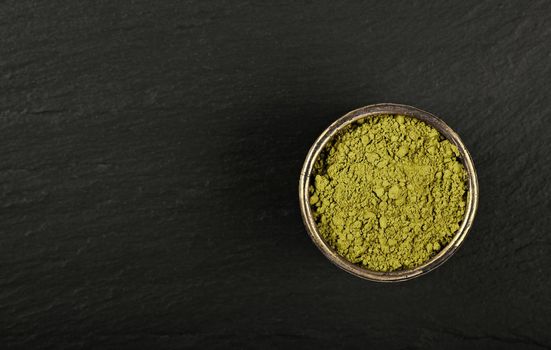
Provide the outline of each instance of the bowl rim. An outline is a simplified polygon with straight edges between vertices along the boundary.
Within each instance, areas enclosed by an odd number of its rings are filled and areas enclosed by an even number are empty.
[[[464,241],[472,226],[478,206],[479,190],[477,175],[471,155],[457,133],[438,117],[428,112],[412,106],[393,103],[379,103],[365,106],[351,111],[342,116],[325,129],[310,148],[305,160],[300,174],[299,185],[299,198],[302,219],[309,235],[313,242],[328,260],[343,270],[355,276],[368,280],[380,282],[397,282],[409,280],[423,275],[439,267],[455,253]],[[317,228],[309,201],[308,191],[314,165],[321,152],[332,137],[346,126],[361,119],[384,114],[409,116],[425,122],[437,130],[447,139],[459,149],[461,160],[466,169],[468,177],[468,186],[466,210],[460,227],[450,242],[438,253],[420,266],[412,269],[387,272],[379,272],[366,269],[350,262],[340,255],[325,242]]]

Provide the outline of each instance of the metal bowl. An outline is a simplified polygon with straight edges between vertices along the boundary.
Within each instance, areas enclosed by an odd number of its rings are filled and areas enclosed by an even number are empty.
[[[347,272],[364,279],[381,282],[395,282],[409,280],[427,273],[441,265],[455,253],[464,240],[472,226],[478,204],[479,190],[477,177],[472,158],[458,135],[445,123],[437,117],[427,112],[411,106],[396,104],[385,103],[366,106],[352,111],[341,117],[332,124],[320,135],[311,148],[308,153],[300,175],[299,194],[301,212],[304,223],[309,234],[314,243],[331,262]],[[468,174],[468,182],[467,201],[465,214],[460,227],[450,242],[440,252],[423,264],[412,269],[384,272],[372,271],[350,262],[341,256],[325,242],[317,228],[309,201],[309,191],[313,167],[317,159],[329,140],[344,127],[361,119],[383,114],[403,115],[419,119],[432,126],[460,150],[460,158]]]

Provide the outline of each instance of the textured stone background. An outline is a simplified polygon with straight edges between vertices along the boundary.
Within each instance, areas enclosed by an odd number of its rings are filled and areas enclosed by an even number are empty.
[[[0,341],[2,348],[153,348],[365,348],[372,346],[400,349],[481,348],[551,349],[551,122],[551,1],[347,1],[267,3],[219,1],[3,1],[0,5]],[[326,261],[310,241],[299,218],[297,188],[300,168],[310,144],[329,123],[351,109],[378,101],[411,104],[441,116],[458,131],[473,154],[479,174],[481,201],[474,229],[459,252],[440,269],[415,281],[382,286],[349,276]]]

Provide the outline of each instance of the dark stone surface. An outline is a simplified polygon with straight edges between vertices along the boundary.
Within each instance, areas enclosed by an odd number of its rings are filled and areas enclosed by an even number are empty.
[[[551,2],[543,1],[280,2],[276,5],[239,1],[2,1],[0,75],[0,341],[2,348],[155,348],[360,348],[383,347],[395,349],[488,348],[551,349],[551,182]],[[354,278],[332,266],[311,243],[300,220],[297,195],[298,175],[309,145],[330,122],[351,109],[376,102],[396,102],[414,105],[439,115],[460,134],[472,153],[479,173],[481,201],[474,229],[459,252],[441,268],[422,278],[401,284],[381,285]]]

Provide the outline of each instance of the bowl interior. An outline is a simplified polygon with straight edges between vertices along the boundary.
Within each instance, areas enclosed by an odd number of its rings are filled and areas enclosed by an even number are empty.
[[[315,244],[329,260],[342,269],[356,276],[369,280],[384,282],[393,282],[409,280],[429,272],[442,264],[455,252],[464,240],[472,225],[478,204],[478,183],[476,173],[472,159],[467,149],[459,137],[450,127],[437,117],[425,111],[410,106],[386,103],[366,106],[352,111],[337,120],[324,131],[315,142],[308,153],[300,175],[299,192],[301,212],[304,223],[310,236]],[[308,190],[310,186],[311,176],[314,165],[320,154],[332,137],[344,127],[359,120],[380,114],[403,115],[419,119],[432,126],[459,149],[461,161],[466,169],[468,177],[467,200],[465,215],[458,230],[448,245],[425,263],[413,269],[382,272],[369,270],[354,264],[342,257],[325,242],[318,231],[309,202]]]

